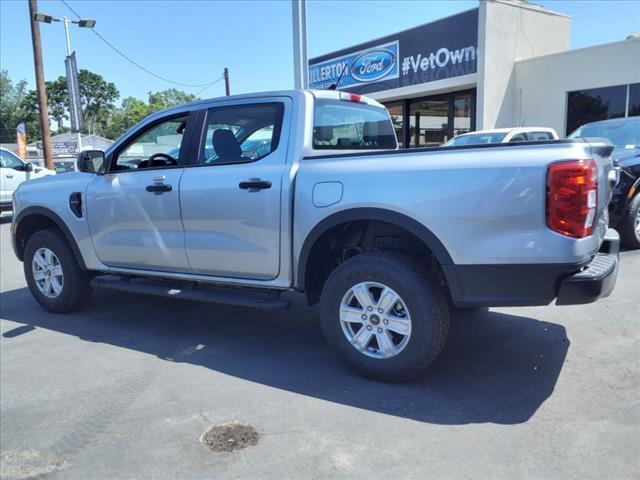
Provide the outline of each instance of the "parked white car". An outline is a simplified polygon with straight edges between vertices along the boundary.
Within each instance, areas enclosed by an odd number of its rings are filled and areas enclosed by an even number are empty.
[[[6,149],[0,147],[0,212],[12,210],[12,194],[22,182],[33,179],[55,174],[55,172],[50,170],[37,167],[29,163],[23,162],[17,155]]]
[[[541,141],[556,140],[560,138],[553,128],[539,127],[520,127],[516,128],[505,128],[477,131],[461,134],[453,138],[442,145],[443,147],[471,145],[502,143],[509,143],[531,141]]]

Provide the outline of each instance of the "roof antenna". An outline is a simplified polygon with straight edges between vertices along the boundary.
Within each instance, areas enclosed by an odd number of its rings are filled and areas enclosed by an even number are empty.
[[[328,89],[329,90],[335,91],[339,85],[346,71],[346,70],[350,68],[350,63],[348,63],[343,69],[340,74],[336,82],[329,86]]]

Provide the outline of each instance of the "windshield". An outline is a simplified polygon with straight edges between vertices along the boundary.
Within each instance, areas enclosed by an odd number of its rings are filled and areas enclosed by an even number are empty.
[[[445,146],[452,146],[473,145],[480,144],[501,143],[506,136],[506,132],[503,133],[495,132],[493,133],[488,133],[466,134],[455,137],[442,145]]]
[[[640,117],[618,121],[588,124],[579,128],[570,134],[568,138],[591,138],[598,137],[608,139],[615,147],[624,148],[640,148]]]

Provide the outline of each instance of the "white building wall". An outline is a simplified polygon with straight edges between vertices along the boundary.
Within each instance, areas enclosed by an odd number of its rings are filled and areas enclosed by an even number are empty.
[[[516,116],[515,93],[515,64],[517,60],[564,51],[570,49],[570,36],[571,20],[568,16],[554,12],[517,0],[481,0],[479,14],[478,46],[479,50],[476,129],[483,129],[514,126]]]
[[[567,101],[567,92],[579,90],[635,83],[640,83],[640,38],[623,41],[524,60],[517,62],[515,70],[516,88],[514,95],[516,110],[515,124],[519,126],[544,126],[554,128],[561,137],[566,133]]]

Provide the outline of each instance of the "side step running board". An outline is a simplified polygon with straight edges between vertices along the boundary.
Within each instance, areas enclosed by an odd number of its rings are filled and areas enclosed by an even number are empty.
[[[167,281],[149,280],[145,279],[113,276],[95,276],[91,281],[92,287],[109,289],[164,297],[248,307],[270,310],[285,309],[290,307],[290,302],[279,298],[278,292],[274,291],[276,294],[257,292],[248,294],[235,292],[231,289],[217,289],[202,287],[194,283],[171,283]]]

